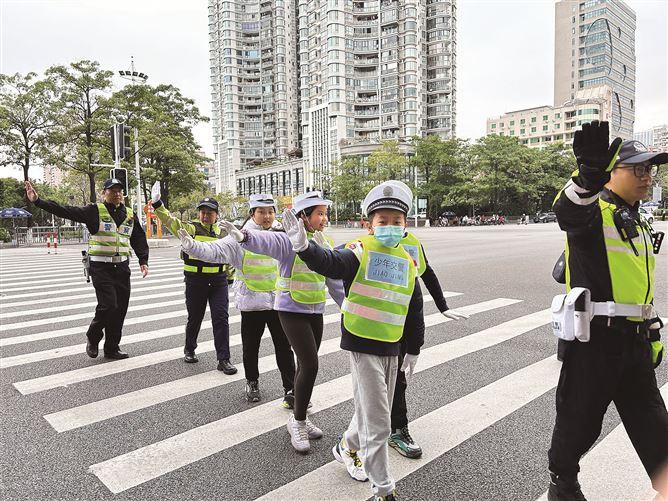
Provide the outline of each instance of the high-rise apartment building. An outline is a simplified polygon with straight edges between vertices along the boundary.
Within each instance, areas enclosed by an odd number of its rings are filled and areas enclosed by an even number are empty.
[[[214,130],[222,187],[243,194],[263,189],[283,194],[288,186],[294,191],[325,186],[331,178],[331,165],[348,149],[355,154],[368,154],[384,140],[395,139],[405,141],[416,135],[437,134],[444,138],[454,137],[456,127],[456,2],[437,0],[216,0],[210,0],[210,20]],[[286,160],[291,149],[302,150],[302,161]],[[272,144],[273,133],[286,141]],[[256,136],[257,127],[271,135]],[[262,83],[271,77],[272,91]],[[281,123],[281,104],[287,105]],[[282,64],[283,71],[272,69]],[[260,95],[254,93],[261,84]],[[261,126],[254,121],[259,116]]]
[[[620,0],[588,0],[584,1],[560,0],[555,5],[555,62],[554,85],[554,106],[560,106],[566,102],[575,99],[577,91],[602,85],[609,85],[612,90],[612,99],[611,136],[619,136],[625,139],[631,139],[633,135],[633,125],[635,118],[635,89],[636,67],[635,45],[636,13]]]
[[[668,151],[668,127],[665,123],[664,125],[655,126],[647,130],[634,133],[633,139],[641,142],[651,150],[660,151]]]
[[[296,12],[293,0],[209,0],[210,61],[213,117],[212,122],[216,163],[219,170],[219,190],[235,190],[238,177],[251,184],[250,191],[261,191],[264,187],[254,186],[254,178],[242,175],[245,171],[269,160],[286,157],[291,150],[296,150],[299,146],[296,29]]]

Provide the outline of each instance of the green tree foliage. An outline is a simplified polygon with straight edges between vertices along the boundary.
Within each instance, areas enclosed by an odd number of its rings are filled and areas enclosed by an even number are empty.
[[[86,175],[89,183],[90,201],[94,203],[97,199],[96,186],[96,177],[109,169],[93,164],[111,163],[111,148],[109,130],[114,122],[107,104],[107,96],[111,89],[113,72],[101,69],[99,63],[95,61],[82,60],[66,66],[53,66],[46,71],[46,75],[55,81],[58,92],[57,104],[59,111],[57,118],[58,125],[55,129],[51,139],[54,146],[54,153],[49,159],[54,162]]]

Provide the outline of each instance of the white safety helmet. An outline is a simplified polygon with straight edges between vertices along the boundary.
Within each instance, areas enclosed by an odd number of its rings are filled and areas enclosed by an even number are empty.
[[[323,198],[321,191],[311,191],[297,196],[293,198],[293,211],[297,214],[302,211],[308,208],[321,205],[330,206],[332,203],[332,201]]]
[[[371,189],[362,203],[362,213],[366,217],[375,210],[382,209],[391,209],[398,210],[408,215],[413,199],[413,195],[411,190],[405,183],[395,180],[390,180],[382,183]]]
[[[251,212],[253,208],[263,207],[273,207],[275,212],[278,212],[277,206],[276,202],[271,194],[252,194],[249,199],[249,208]]]

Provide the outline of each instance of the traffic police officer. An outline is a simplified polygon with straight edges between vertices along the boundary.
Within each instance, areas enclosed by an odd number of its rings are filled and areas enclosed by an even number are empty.
[[[614,401],[630,439],[656,489],[667,499],[666,485],[660,486],[658,476],[668,463],[668,412],[658,389],[654,369],[660,362],[663,351],[658,330],[662,324],[653,310],[654,263],[662,235],[654,232],[638,213],[639,201],[647,197],[659,164],[668,162],[668,153],[649,152],[640,142],[615,139],[609,147],[609,123],[594,121],[575,133],[573,148],[579,168],[555,200],[554,208],[561,229],[567,233],[566,266],[567,288],[581,287],[590,290],[591,302],[585,309],[591,312],[588,343],[577,339],[568,342],[556,394],[557,415],[549,454],[550,484],[548,494],[550,500],[585,500],[577,479],[580,457],[594,444],[600,433],[603,418],[609,404]]]
[[[61,206],[55,202],[40,199],[36,191],[30,182],[26,181],[25,186],[28,199],[38,207],[59,217],[86,224],[87,229],[91,235],[88,244],[88,253],[90,257],[90,275],[96,292],[97,300],[95,315],[88,329],[86,351],[89,357],[94,358],[98,357],[98,344],[105,336],[104,353],[105,358],[116,359],[128,358],[128,354],[119,349],[123,325],[128,306],[131,288],[129,261],[131,246],[137,256],[143,277],[147,277],[149,251],[145,233],[132,209],[124,205],[123,183],[116,178],[105,180],[103,187],[103,203],[90,204],[84,207]]]
[[[195,352],[198,336],[208,300],[210,309],[214,341],[218,363],[217,369],[228,375],[234,375],[237,371],[236,367],[230,363],[229,338],[229,302],[228,283],[232,282],[234,270],[229,264],[207,263],[191,257],[182,250],[181,254],[184,264],[186,306],[188,314],[184,352],[184,361],[188,363],[199,362]],[[184,228],[195,240],[204,242],[220,239],[228,235],[216,224],[219,208],[218,202],[212,198],[204,198],[197,206],[199,219],[186,223],[172,216],[161,202],[160,182],[156,181],[152,188],[152,204],[156,214],[162,223],[177,237],[179,229]]]

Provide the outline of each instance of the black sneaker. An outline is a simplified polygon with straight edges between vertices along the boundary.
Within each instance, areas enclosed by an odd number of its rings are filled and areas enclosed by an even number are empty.
[[[294,405],[295,399],[294,394],[294,390],[288,390],[290,391],[285,391],[284,400],[283,398],[282,406],[287,409],[294,409]]]
[[[587,501],[583,493],[582,493],[580,485],[576,477],[568,477],[558,476],[553,473],[550,473],[550,483],[547,495],[548,501]]]
[[[417,444],[415,442],[409,433],[408,426],[403,427],[403,428],[395,430],[395,432],[391,434],[388,440],[389,445],[396,450],[402,455],[409,458],[420,458],[422,454],[422,448]]]
[[[254,381],[246,381],[246,397],[249,402],[254,403],[259,402],[261,398],[258,380]]]

